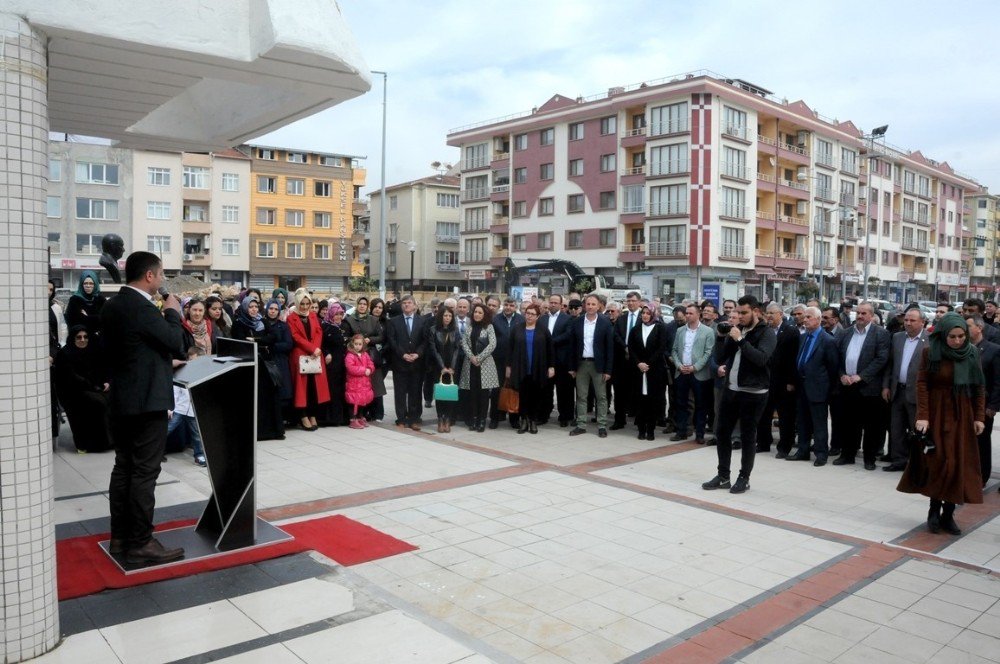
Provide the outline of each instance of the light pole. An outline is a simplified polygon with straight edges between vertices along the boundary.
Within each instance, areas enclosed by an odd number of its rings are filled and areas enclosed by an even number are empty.
[[[865,242],[866,253],[864,262],[863,275],[864,280],[863,291],[863,298],[868,301],[869,291],[869,269],[870,235],[871,207],[866,215]],[[888,129],[888,125],[883,125],[872,130],[870,134],[864,136],[869,142],[869,154],[874,153],[874,139],[880,137],[884,137]],[[878,216],[879,202],[876,200],[876,231],[878,231]],[[869,181],[868,188],[869,194],[871,189],[871,181],[872,175],[869,168]]]
[[[412,296],[414,292],[414,262],[417,245],[415,241],[411,241],[408,243],[408,247],[410,254],[410,295]]]
[[[371,73],[383,76],[383,98],[381,158],[380,216],[379,227],[380,246],[379,251],[379,286],[380,298],[384,300],[386,296],[386,249],[387,245],[385,209],[386,185],[386,130],[387,108],[387,71],[371,70]]]
[[[840,211],[840,225],[838,225],[838,233],[843,227],[842,255],[843,271],[841,275],[842,285],[842,300],[847,298],[847,283],[846,279],[847,269],[847,226],[846,222],[852,218],[848,216],[850,209],[841,202],[836,208],[832,208],[824,212],[824,218],[836,211]],[[800,172],[797,176],[798,182],[804,182],[807,180],[816,180],[816,176],[809,175],[804,172]],[[822,298],[823,280],[823,271],[821,268],[821,296]]]

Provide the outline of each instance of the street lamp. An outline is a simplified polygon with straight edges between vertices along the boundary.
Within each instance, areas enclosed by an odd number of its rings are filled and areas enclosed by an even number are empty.
[[[414,292],[414,259],[417,246],[416,241],[411,241],[408,243],[408,247],[410,254],[410,295],[412,296]]]
[[[842,300],[847,298],[847,283],[846,279],[847,269],[847,222],[853,220],[849,215],[851,209],[842,203],[837,207],[824,212],[824,218],[836,211],[840,211],[840,223],[838,226],[838,232],[843,228],[842,247],[843,274],[841,274],[842,284]],[[809,175],[804,171],[797,174],[797,181],[802,182],[811,179],[816,179],[816,177]],[[821,297],[822,297],[824,272],[821,265],[820,280]]]
[[[387,243],[385,209],[386,187],[386,132],[387,100],[387,71],[371,70],[371,73],[383,76],[383,99],[381,155],[380,217],[379,226],[380,231],[379,266],[379,282],[380,298],[384,300],[386,296],[386,267]]]
[[[869,293],[869,262],[868,258],[870,251],[870,239],[871,203],[869,194],[869,204],[866,222],[865,234],[866,238],[865,243],[866,252],[863,271],[864,285],[863,284],[864,299],[867,300]],[[888,125],[883,125],[873,129],[869,135],[862,136],[869,141],[869,155],[874,152],[875,138],[884,137],[888,129]],[[879,201],[875,201],[876,208],[876,232],[878,232],[878,211],[881,207]],[[868,191],[870,195],[871,183],[872,175],[869,168]]]

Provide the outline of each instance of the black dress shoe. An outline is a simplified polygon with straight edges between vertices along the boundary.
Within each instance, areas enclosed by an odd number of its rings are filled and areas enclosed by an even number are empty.
[[[560,427],[565,428],[569,426],[569,421],[567,420],[559,420],[559,425]],[[538,423],[541,424],[546,424],[548,420]]]
[[[891,462],[892,460],[890,456],[886,454],[882,454],[881,456],[880,454],[877,460],[880,462]]]
[[[832,456],[838,456],[842,453],[840,448],[831,447],[829,450],[829,455]]]
[[[864,466],[865,470],[870,471],[874,471],[876,468],[876,464],[873,462],[864,462]]]
[[[821,467],[826,465],[827,461],[824,459],[818,459],[814,461],[813,465],[816,467]]]
[[[788,452],[782,451],[778,451],[775,456],[776,459],[786,459],[790,458]],[[808,461],[808,458],[804,459]]]
[[[810,455],[802,455],[796,454],[794,455],[786,455],[785,460],[790,461],[810,461]]]
[[[574,427],[569,433],[570,436],[577,436],[586,433],[586,429],[579,427]]]
[[[842,465],[846,465],[850,464],[851,465],[855,464],[854,458],[847,458],[843,456],[840,456],[832,462],[832,465],[838,466]]]
[[[517,431],[518,434],[522,434],[526,433],[529,429],[527,419],[523,419],[521,425]]]
[[[535,422],[533,421],[529,421],[528,424],[528,430],[530,434],[537,434],[538,432],[537,426]]]
[[[110,554],[115,555],[124,553],[126,549],[125,540],[121,538],[111,538],[109,542],[109,546],[108,550]]]
[[[599,428],[598,432],[598,436],[601,438],[606,438],[608,435],[607,429],[602,427],[603,428]]]
[[[623,423],[614,422],[610,427],[609,426],[610,430],[619,430],[625,428],[626,425]]]
[[[731,448],[735,450],[743,448],[742,447],[742,443],[740,442],[733,442],[731,446]]]
[[[688,439],[688,434],[681,432],[677,432],[669,439],[672,441],[683,441]]]
[[[493,420],[491,419],[489,423],[488,428],[492,430],[498,428],[499,422],[498,420]]]
[[[893,463],[889,465],[884,467],[883,466],[883,471],[888,472],[895,472],[904,471],[906,467],[906,463]]]
[[[182,558],[184,554],[184,548],[165,549],[159,541],[152,537],[148,542],[141,547],[129,549],[126,555],[126,562],[131,563],[164,563],[176,560]]]

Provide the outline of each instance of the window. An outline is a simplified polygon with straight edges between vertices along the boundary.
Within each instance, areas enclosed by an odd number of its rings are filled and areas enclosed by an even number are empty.
[[[119,181],[118,176],[118,166],[109,164],[82,162],[77,162],[76,167],[76,183],[117,185]]]
[[[286,258],[291,259],[302,259],[304,255],[304,243],[298,242],[287,242],[285,246],[286,252]]]
[[[62,199],[58,196],[47,196],[47,217],[52,218],[56,218],[61,217],[61,205]]]
[[[583,248],[583,231],[567,231],[567,248]]]
[[[987,209],[987,200],[985,199],[979,199],[977,202],[977,207],[980,209]]]
[[[290,195],[304,195],[304,186],[305,180],[297,178],[288,178],[286,181],[286,193]]]
[[[834,162],[833,157],[833,148],[831,142],[817,138],[815,148],[816,162],[823,165],[832,166]]]
[[[62,180],[62,162],[58,159],[49,158],[49,182],[58,182]]]
[[[147,251],[158,255],[169,254],[171,251],[171,237],[163,235],[151,235],[147,237]]]
[[[147,184],[153,186],[169,186],[171,182],[171,171],[169,168],[151,167],[147,167]]]
[[[514,235],[512,239],[513,247],[514,251],[527,251],[526,235]]]
[[[554,214],[554,198],[540,198],[539,201],[539,216],[550,215]]]
[[[285,222],[286,227],[304,227],[304,211],[298,210],[287,210]]]
[[[259,148],[257,150],[257,158],[265,160],[275,160],[275,152],[273,149]]]
[[[687,188],[686,184],[673,185],[656,187],[650,187],[650,215],[671,215],[688,214]]]
[[[208,222],[208,208],[203,204],[187,204],[183,206],[183,221],[204,222]]]
[[[460,233],[460,224],[457,222],[440,222],[436,222],[435,230],[435,234],[438,241],[457,241]]]
[[[332,216],[330,212],[314,212],[314,228],[320,228],[329,229],[332,225]]]
[[[603,135],[609,135],[617,133],[617,116],[609,116],[601,119],[600,122],[600,133]]]
[[[221,242],[221,251],[223,256],[237,256],[240,254],[239,247],[239,239],[223,238]]]
[[[608,154],[600,156],[600,171],[603,173],[616,171],[616,154]]]
[[[553,234],[550,232],[538,234],[537,239],[537,248],[540,250],[551,250],[553,247]]]
[[[749,137],[746,112],[727,106],[724,109],[724,117],[723,132],[728,135],[749,141]]]
[[[318,197],[330,197],[332,188],[330,181],[321,181],[317,180],[314,184],[314,195]]]
[[[516,218],[519,217],[523,217],[527,216],[526,201],[514,201],[513,207],[512,216]]]
[[[916,193],[916,176],[914,172],[908,171],[904,171],[904,191],[908,193]]]
[[[514,184],[524,184],[527,180],[527,168],[525,167],[514,168]]]
[[[489,250],[486,239],[465,240],[465,260],[471,262],[485,262],[489,260],[490,256]]]
[[[102,235],[96,234],[76,234],[76,253],[87,255],[100,255],[102,252]]]
[[[49,251],[53,254],[61,254],[61,235],[57,232],[49,232],[47,235],[47,239]]]
[[[239,223],[239,207],[235,205],[222,205],[222,222],[227,223]]]
[[[235,192],[239,191],[239,173],[224,173],[222,175],[222,191]]]
[[[722,174],[726,176],[746,180],[750,180],[746,166],[746,151],[724,146],[723,154]]]
[[[104,220],[118,220],[118,200],[113,200],[82,198],[76,198],[76,218],[81,219]]]
[[[455,251],[435,251],[435,262],[439,269],[442,266],[459,266],[459,252]]]
[[[520,134],[514,136],[514,147],[515,151],[522,151],[527,149],[528,139],[527,134]]]
[[[262,258],[275,258],[275,242],[271,241],[257,241],[257,257]]]
[[[651,126],[650,135],[670,134],[687,131],[689,114],[687,101],[674,104],[652,108],[650,112]]]
[[[918,179],[918,195],[925,197],[930,197],[930,182],[928,178],[924,176],[920,176]]]
[[[680,174],[689,172],[689,151],[687,143],[679,143],[671,145],[651,148],[650,153],[650,175],[661,175]],[[742,153],[742,151],[734,150],[734,152]],[[733,148],[725,148],[730,151]]]
[[[616,197],[614,191],[607,191],[603,192],[600,192],[600,199],[599,203],[600,209],[605,210],[614,209],[616,206]]]
[[[200,167],[185,166],[183,170],[183,187],[197,189],[210,189],[210,168]]]
[[[616,229],[601,229],[599,232],[599,245],[602,247],[614,247],[616,244]]]
[[[904,199],[903,202],[902,216],[904,220],[909,221],[913,221],[915,218],[915,205],[913,200],[908,199]]]
[[[573,159],[569,161],[569,176],[582,176],[584,164],[583,159]]]
[[[841,151],[841,170],[848,173],[857,174],[857,153],[853,150],[842,146]]]
[[[548,128],[539,131],[540,145],[545,146],[552,145],[554,142],[554,128]]]
[[[571,194],[567,196],[567,213],[575,213],[584,212],[585,208],[584,198],[584,194]]]
[[[827,200],[834,200],[834,193],[832,187],[832,176],[823,173],[819,173],[816,177],[817,186],[816,195],[819,198]]]
[[[318,156],[318,161],[319,165],[331,167],[341,167],[343,164],[343,159],[340,157],[326,155]]]
[[[331,245],[327,244],[313,244],[314,253],[313,258],[317,260],[329,260],[331,255]]]
[[[840,201],[842,205],[853,206],[856,204],[856,185],[853,181],[840,180]]]
[[[552,180],[554,177],[554,164],[550,163],[546,163],[540,165],[540,180]]]
[[[571,123],[569,126],[569,140],[582,140],[584,137],[584,123],[579,122],[577,123]]]
[[[487,207],[466,208],[465,215],[466,222],[465,231],[488,231],[489,223],[487,215],[488,209]]]
[[[149,201],[147,204],[147,218],[157,220],[169,220],[171,215],[171,203],[162,201]]]
[[[748,218],[745,203],[745,190],[736,188],[723,186],[721,189],[722,197],[722,202],[720,212],[720,216],[742,219]]]
[[[260,193],[276,193],[277,184],[277,178],[270,176],[257,176],[257,191]]]
[[[722,227],[722,242],[720,250],[720,255],[725,257],[742,258],[746,258],[745,236],[744,229],[727,227]]]
[[[454,208],[458,208],[460,203],[459,194],[450,194],[438,193],[436,197],[438,207]]]
[[[490,160],[488,153],[489,143],[481,143],[465,147],[465,157],[463,167],[465,169],[472,169],[485,167],[489,164]]]
[[[645,190],[644,185],[628,185],[622,187],[623,201],[622,213],[640,213],[644,212],[645,208],[644,194]]]
[[[396,210],[398,207],[398,195],[389,195],[389,210]]]
[[[272,208],[258,208],[256,216],[257,224],[260,225],[275,225],[276,221],[276,210]]]
[[[286,158],[288,162],[304,164],[308,163],[308,158],[306,154],[301,152],[293,152],[289,151],[286,155]]]

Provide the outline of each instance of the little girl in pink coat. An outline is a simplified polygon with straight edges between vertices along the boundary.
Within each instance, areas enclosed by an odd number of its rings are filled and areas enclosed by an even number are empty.
[[[353,405],[353,411],[349,428],[360,429],[367,427],[367,423],[363,415],[359,415],[359,411],[370,404],[375,399],[370,377],[375,370],[374,363],[365,348],[364,336],[356,333],[350,340],[345,359],[346,374],[345,397],[346,402]]]

